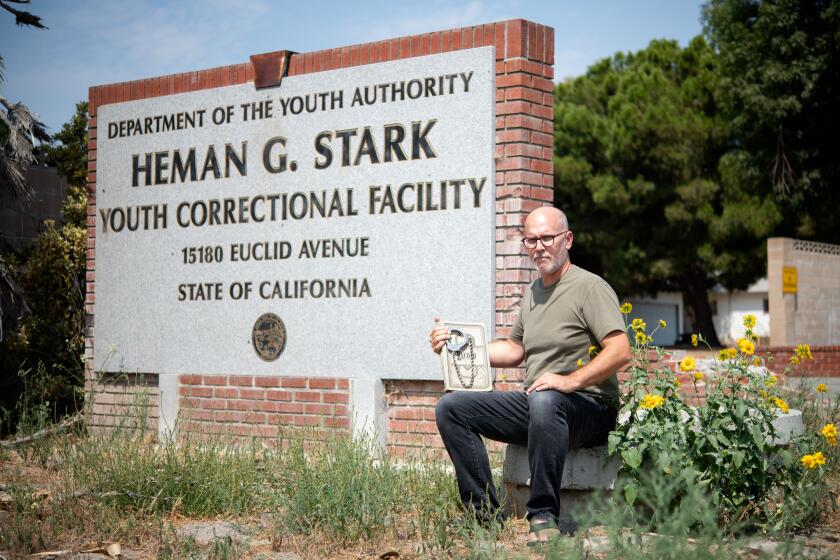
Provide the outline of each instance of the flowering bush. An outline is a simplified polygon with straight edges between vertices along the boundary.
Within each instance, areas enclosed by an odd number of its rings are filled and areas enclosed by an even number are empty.
[[[837,427],[828,421],[819,433],[809,433],[786,442],[778,438],[773,422],[791,409],[775,377],[764,367],[773,357],[755,355],[755,316],[747,315],[744,320],[745,333],[735,347],[720,350],[713,366],[714,377],[704,387],[698,385],[705,379],[694,358],[688,355],[678,363],[678,371],[693,384],[695,394],[706,389],[706,402],[696,407],[690,406],[680,392],[680,377],[667,367],[652,367],[651,355],[662,359],[663,349],[652,344],[654,337],[664,321],[648,334],[644,320],[632,319],[627,331],[635,342],[633,362],[623,396],[619,425],[609,438],[609,451],[623,458],[623,471],[630,479],[624,486],[625,499],[632,505],[639,491],[637,483],[643,472],[655,468],[666,474],[687,472],[696,483],[708,489],[722,522],[744,522],[769,529],[789,529],[801,526],[820,514],[817,495],[826,493],[825,479],[820,470],[837,467],[836,457],[829,452],[837,446]],[[804,360],[813,359],[808,345],[802,344],[785,368],[785,375]],[[823,406],[823,416],[833,419],[837,413],[837,407]],[[707,344],[702,336],[692,334],[692,345]],[[817,395],[825,395],[825,386],[817,387]],[[627,317],[633,307],[621,307]]]

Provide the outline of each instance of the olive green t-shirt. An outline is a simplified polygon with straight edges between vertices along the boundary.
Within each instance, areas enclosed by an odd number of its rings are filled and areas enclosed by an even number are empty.
[[[606,281],[594,274],[573,265],[553,286],[543,287],[541,279],[536,280],[527,290],[522,300],[520,312],[510,334],[511,339],[523,345],[526,353],[526,377],[524,383],[526,389],[541,375],[546,372],[568,374],[578,369],[577,362],[581,358],[586,364],[589,360],[589,347],[594,346],[600,350],[600,341],[613,331],[624,331],[625,327],[616,294]],[[597,393],[612,400],[618,397],[617,375],[613,375],[600,383],[586,388],[582,391]]]

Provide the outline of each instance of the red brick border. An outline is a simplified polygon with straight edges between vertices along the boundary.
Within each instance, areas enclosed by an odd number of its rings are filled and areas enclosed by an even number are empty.
[[[811,346],[813,360],[803,360],[801,365],[795,367],[788,377],[840,377],[840,345],[828,345],[824,346]],[[774,370],[782,371],[789,362],[790,358],[795,355],[796,346],[778,346],[759,349],[762,353],[766,351],[772,354],[774,358],[769,367]]]
[[[410,36],[295,55],[291,57],[288,77],[374,63],[487,46],[495,46],[496,59],[496,336],[506,336],[514,321],[521,296],[534,274],[519,240],[519,231],[528,212],[553,201],[553,97],[554,29],[522,19],[501,22]],[[86,369],[89,389],[93,388],[94,303],[95,299],[95,239],[97,112],[102,105],[238,84],[254,81],[254,67],[247,63],[94,87],[89,90],[90,115],[89,134],[88,187],[89,192],[86,321]],[[238,376],[201,376],[201,384],[192,384],[197,376],[181,376],[182,404],[198,404],[201,411],[206,404],[203,399],[250,402],[247,412],[232,406],[224,409],[231,414],[212,414],[212,422],[232,422],[250,433],[274,431],[253,428],[283,418],[281,411],[261,411],[255,403],[262,402],[237,384]],[[417,382],[390,381],[389,391],[400,393],[415,391]],[[331,410],[319,409],[323,425],[328,425],[341,409],[335,404]],[[508,380],[522,379],[521,369],[500,371]],[[267,378],[246,376],[255,392]],[[395,415],[388,430],[396,437],[402,427]],[[307,382],[325,397],[334,393],[316,386],[319,382],[313,378]],[[198,389],[215,391],[212,398],[192,395]],[[206,412],[202,421],[194,418],[184,425],[188,429],[195,427],[193,422],[211,422]],[[304,392],[297,391],[289,402],[294,403]],[[431,395],[440,393],[440,389],[425,391]],[[336,379],[335,383],[347,383],[346,379]],[[225,380],[220,387],[214,383]],[[334,422],[343,426],[348,422]]]
[[[89,382],[89,395],[93,396],[90,411],[91,415],[89,426],[95,429],[109,429],[116,428],[130,430],[141,429],[157,435],[159,415],[159,396],[158,379],[156,375],[138,374],[100,374],[94,383]]]
[[[188,374],[179,376],[179,398],[181,411],[179,428],[185,432],[216,433],[239,436],[278,437],[281,425],[349,429],[349,383],[348,379],[288,377],[273,377],[246,375],[210,375]]]

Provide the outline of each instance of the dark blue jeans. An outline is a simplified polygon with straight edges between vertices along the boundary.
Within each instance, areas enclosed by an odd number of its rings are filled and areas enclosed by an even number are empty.
[[[481,514],[490,514],[499,509],[500,505],[492,479],[486,448],[480,436],[507,443],[527,445],[531,476],[530,493],[527,509],[529,518],[552,516],[555,520],[559,515],[560,487],[566,455],[572,449],[602,445],[615,427],[617,413],[615,408],[603,400],[586,393],[578,392],[567,394],[551,390],[530,393],[493,391],[489,392],[454,391],[444,395],[436,405],[436,424],[455,468],[460,496],[463,504]]]

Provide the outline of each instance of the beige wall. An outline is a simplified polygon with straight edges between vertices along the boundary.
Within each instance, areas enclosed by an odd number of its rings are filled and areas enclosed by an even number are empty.
[[[769,238],[768,243],[768,280],[771,346],[781,346],[805,343],[812,345],[840,345],[840,245],[836,245],[788,238]],[[782,267],[795,267],[797,271],[797,293],[782,293]]]

